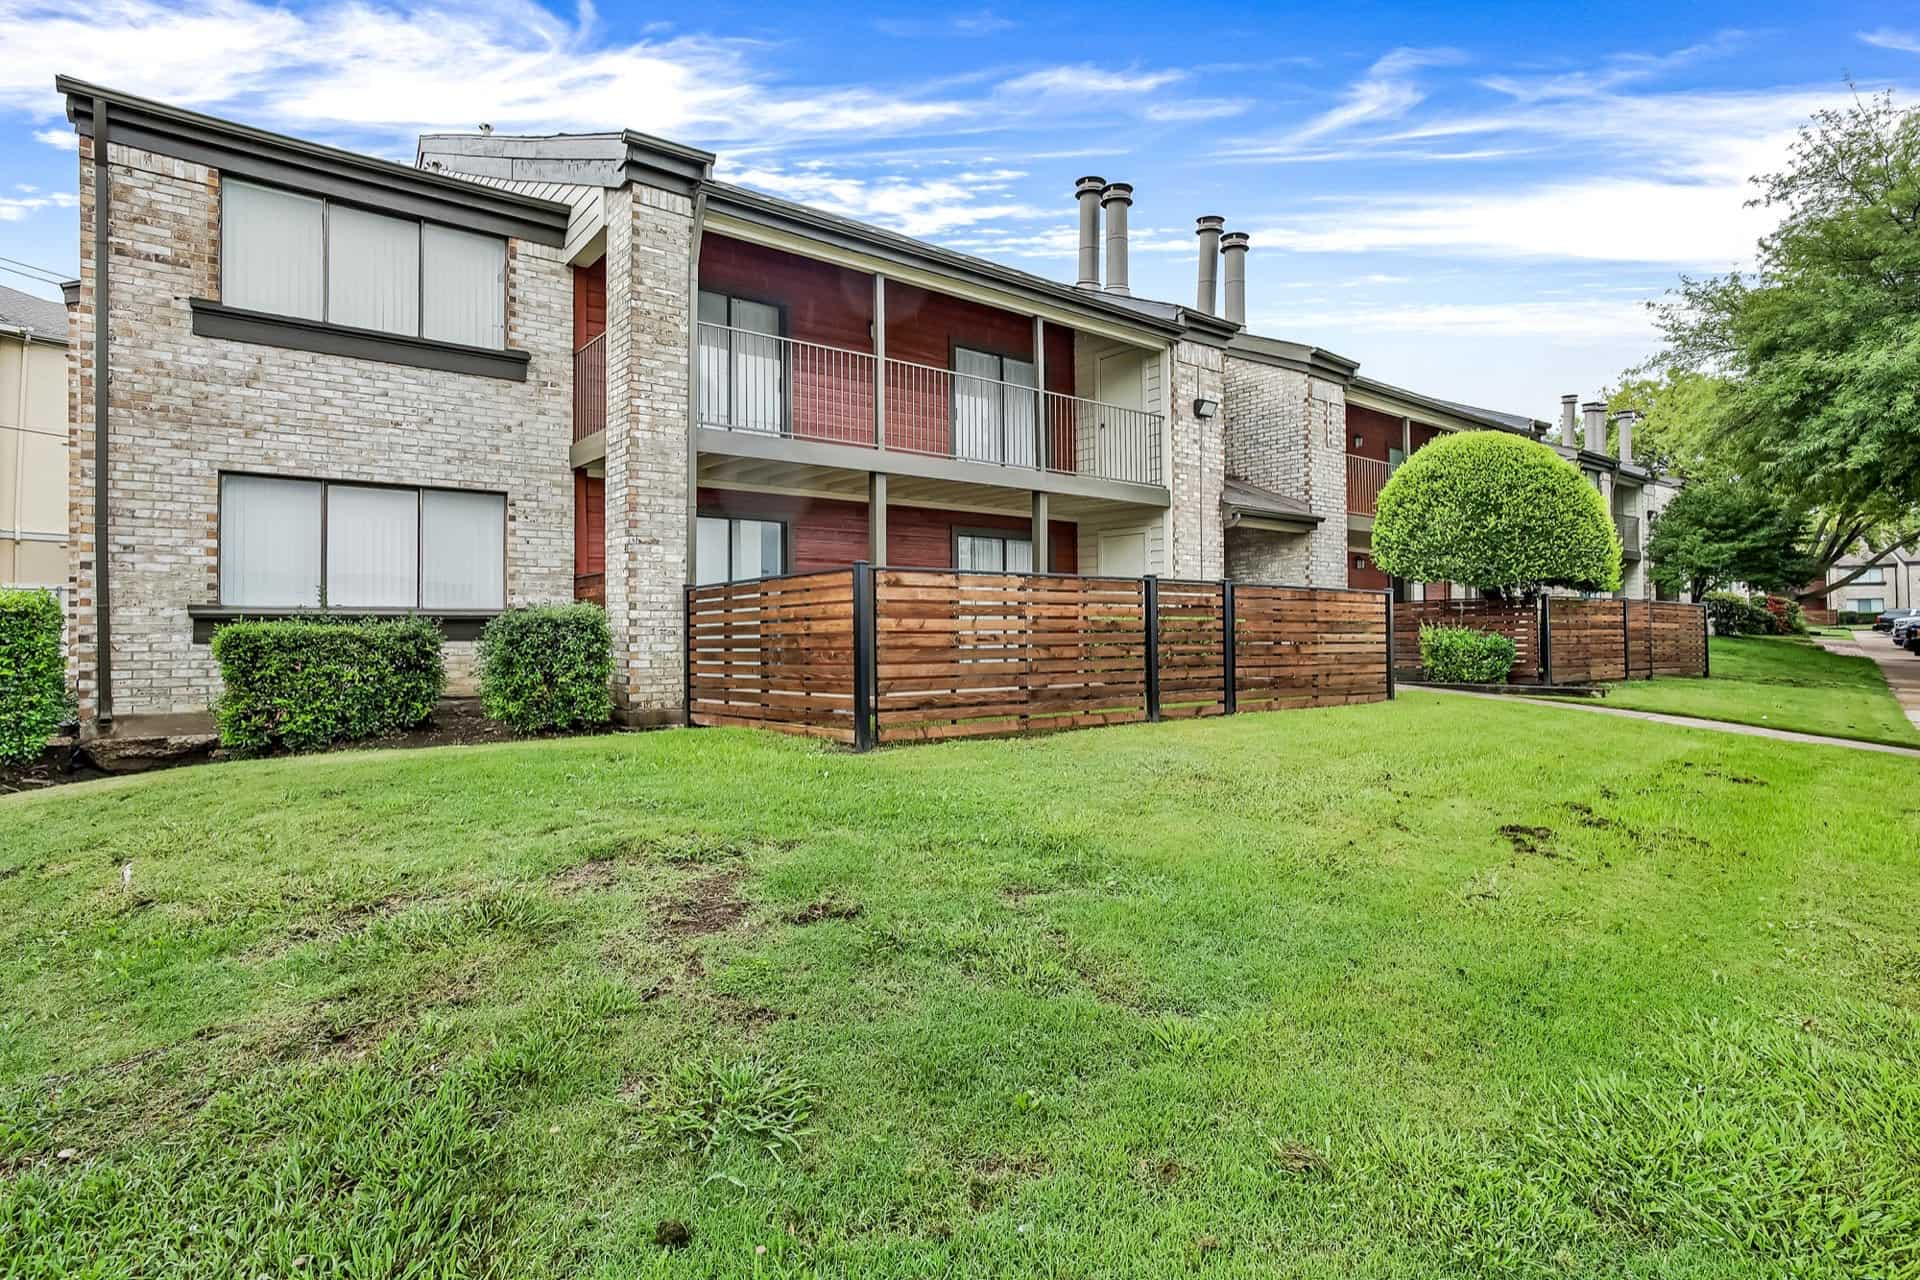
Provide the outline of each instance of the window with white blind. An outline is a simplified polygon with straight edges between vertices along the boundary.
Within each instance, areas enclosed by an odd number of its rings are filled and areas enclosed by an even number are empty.
[[[506,245],[502,238],[379,213],[316,197],[227,178],[222,184],[221,301],[231,307],[494,350],[505,347]]]
[[[961,532],[955,535],[955,565],[956,569],[997,572],[1032,572],[1033,566],[1031,539],[997,534]]]
[[[315,608],[463,612],[484,612],[504,608],[505,497],[501,494],[228,474],[220,478],[220,604],[244,608],[281,609]]]
[[[965,348],[953,349],[953,438],[955,455],[963,459],[1033,466],[1036,461],[1036,402],[1037,370],[1034,362]]]
[[[696,583],[700,585],[773,576],[785,572],[785,524],[775,521],[707,516],[700,516],[697,521],[695,556]]]
[[[702,423],[739,430],[779,433],[787,429],[787,378],[782,333],[782,314],[778,306],[703,290],[698,295],[698,330],[697,337],[700,415]]]

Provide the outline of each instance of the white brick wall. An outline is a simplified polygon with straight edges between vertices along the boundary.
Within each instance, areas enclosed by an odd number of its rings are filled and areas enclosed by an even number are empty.
[[[111,295],[112,568],[115,708],[121,714],[200,710],[217,696],[220,681],[207,646],[192,644],[188,606],[217,603],[217,476],[225,470],[504,491],[507,495],[507,599],[514,605],[571,599],[572,490],[567,458],[571,394],[571,278],[556,249],[510,240],[508,259],[508,344],[532,355],[525,383],[194,336],[189,299],[218,299],[218,172],[186,161],[116,146],[110,149],[112,186]],[[80,140],[81,295],[73,325],[74,412],[71,444],[70,649],[83,717],[94,713],[92,336],[94,293],[91,139]],[[450,677],[463,682],[470,673],[471,644],[448,644]]]
[[[1170,421],[1171,442],[1169,535],[1170,539],[1168,575],[1179,578],[1218,579],[1225,572],[1221,501],[1224,474],[1224,410],[1208,420],[1197,419],[1192,408],[1198,398],[1224,402],[1223,374],[1224,354],[1219,348],[1181,340],[1172,347]]]
[[[1303,501],[1322,519],[1312,534],[1289,535],[1268,531],[1236,529],[1227,536],[1227,571],[1233,578],[1330,586],[1346,586],[1345,528],[1344,395],[1340,385],[1295,370],[1229,355],[1224,364],[1225,472],[1231,477]]]
[[[693,211],[689,197],[635,185],[608,193],[607,306],[606,600],[616,651],[615,699],[630,723],[669,723],[684,714],[684,597],[689,551],[688,313]]]

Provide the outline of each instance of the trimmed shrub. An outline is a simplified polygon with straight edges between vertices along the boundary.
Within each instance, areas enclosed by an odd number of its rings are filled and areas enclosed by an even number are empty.
[[[1506,682],[1518,654],[1514,642],[1506,635],[1460,626],[1422,625],[1419,637],[1422,668],[1426,679],[1440,683],[1464,683],[1487,684]]]
[[[1770,616],[1776,634],[1807,634],[1808,628],[1803,607],[1796,601],[1778,596],[1767,596],[1759,599]]]
[[[488,622],[479,644],[481,700],[486,715],[521,733],[604,725],[612,716],[611,682],[613,673],[610,632],[604,611],[594,604],[584,603],[508,610]]]
[[[1601,592],[1617,591],[1621,580],[1621,548],[1606,502],[1581,474],[1546,445],[1512,434],[1487,430],[1446,436],[1423,447],[1396,470],[1379,495],[1371,548],[1381,570],[1411,581],[1450,581],[1511,594],[1553,584]]]
[[[1849,627],[1858,626],[1872,626],[1878,619],[1880,611],[1861,611],[1841,610],[1836,613],[1836,625]]]
[[[0,590],[0,763],[24,763],[37,758],[70,712],[62,650],[63,612],[55,594],[40,590]]]
[[[1763,635],[1776,634],[1775,618],[1763,604],[1736,592],[1711,592],[1703,598],[1714,633],[1721,636]]]
[[[211,647],[226,686],[215,708],[222,746],[237,753],[254,754],[278,747],[293,751],[312,751],[333,743],[400,732],[421,724],[433,710],[445,684],[439,628],[423,618],[246,622],[231,623],[216,631]]]

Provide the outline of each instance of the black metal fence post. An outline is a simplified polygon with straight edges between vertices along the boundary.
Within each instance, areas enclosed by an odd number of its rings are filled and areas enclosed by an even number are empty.
[[[1395,618],[1393,594],[1390,588],[1385,594],[1386,658],[1386,695],[1389,700],[1396,698],[1395,661]]]
[[[1551,645],[1552,636],[1550,596],[1543,591],[1536,598],[1539,632],[1539,678],[1542,684],[1549,686],[1553,685]]]
[[[1222,581],[1223,619],[1223,713],[1231,715],[1237,712],[1237,631],[1235,583],[1230,578]]]
[[[871,751],[876,739],[875,711],[877,630],[874,569],[869,561],[856,561],[852,568],[853,626],[853,679],[852,704],[854,749],[859,752]]]
[[[1159,652],[1158,578],[1154,575],[1146,575],[1142,580],[1143,604],[1145,628],[1145,670],[1146,712],[1149,723],[1161,720]]]

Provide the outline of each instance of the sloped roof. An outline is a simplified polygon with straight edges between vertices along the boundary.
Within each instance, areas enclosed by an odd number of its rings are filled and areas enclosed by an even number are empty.
[[[63,303],[45,299],[0,285],[0,328],[31,330],[35,338],[66,343],[68,314]]]
[[[1324,519],[1301,499],[1269,490],[1238,479],[1228,478],[1223,482],[1222,505],[1230,511],[1259,518],[1319,523]]]

